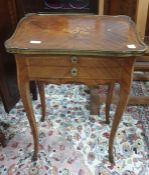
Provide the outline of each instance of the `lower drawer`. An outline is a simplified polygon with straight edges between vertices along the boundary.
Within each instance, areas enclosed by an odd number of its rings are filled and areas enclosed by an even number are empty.
[[[35,79],[40,78],[44,79],[57,78],[79,78],[96,79],[120,79],[121,75],[122,68],[121,67],[117,68],[100,68],[94,67],[96,68],[82,67],[55,67],[43,66],[45,67],[37,66],[28,66],[28,74],[30,79]]]

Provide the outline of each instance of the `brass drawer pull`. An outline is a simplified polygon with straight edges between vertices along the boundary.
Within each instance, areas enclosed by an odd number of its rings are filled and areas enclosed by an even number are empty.
[[[77,68],[72,68],[70,72],[72,77],[73,77],[77,76],[77,72],[78,72]]]
[[[72,56],[71,58],[71,62],[72,64],[76,64],[78,60],[79,59],[75,56]]]

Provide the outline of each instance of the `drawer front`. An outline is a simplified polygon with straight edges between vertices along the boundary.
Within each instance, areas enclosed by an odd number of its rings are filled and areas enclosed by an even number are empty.
[[[28,66],[28,70],[29,76],[30,79],[45,78],[45,79],[52,78],[73,78],[77,79],[78,78],[95,79],[120,79],[121,73],[121,67],[117,68],[97,68],[79,67],[61,67],[51,66],[53,67],[45,66],[44,67],[38,66]]]
[[[110,58],[98,57],[76,56],[67,56],[69,55],[63,56],[47,56],[49,55],[42,56],[38,55],[36,56],[28,56],[26,60],[27,60],[27,65],[30,66],[65,66],[73,66],[88,67],[116,67],[123,66],[126,58],[116,58],[112,57]]]

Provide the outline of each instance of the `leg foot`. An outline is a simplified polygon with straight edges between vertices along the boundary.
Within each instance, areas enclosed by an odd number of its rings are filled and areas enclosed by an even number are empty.
[[[105,121],[106,124],[110,124],[110,121],[108,120]]]
[[[110,136],[109,141],[109,160],[112,164],[114,162],[113,155],[113,147],[115,135],[117,130],[123,114],[128,100],[129,92],[130,88],[130,84],[129,83],[127,84],[121,84],[120,91],[120,96],[119,103],[117,107],[117,108],[113,122]]]
[[[37,161],[38,158],[37,153],[34,153],[32,157],[32,162]]]
[[[40,121],[43,122],[46,120],[43,118],[41,118]]]
[[[19,72],[18,76],[18,84],[20,93],[20,97],[21,96],[25,111],[26,111],[28,119],[31,129],[33,137],[34,143],[34,151],[36,154],[37,156],[38,150],[38,131],[35,118],[33,110],[30,96],[29,81],[27,77],[25,75],[27,74],[23,74],[25,69],[23,66],[23,69],[20,65],[20,70],[17,71]],[[19,71],[22,70],[24,70],[24,71]]]
[[[115,165],[115,162],[113,156],[109,156],[109,162],[113,165]]]

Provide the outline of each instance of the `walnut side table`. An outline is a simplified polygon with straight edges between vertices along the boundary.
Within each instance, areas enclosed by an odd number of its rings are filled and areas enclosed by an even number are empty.
[[[35,119],[32,107],[29,91],[29,81],[34,80],[38,83],[42,107],[42,121],[45,117],[45,106],[43,88],[43,82],[47,82],[59,84],[64,83],[83,83],[92,86],[103,84],[111,84],[116,82],[120,84],[120,89],[119,102],[113,122],[109,142],[109,158],[110,162],[113,162],[113,144],[115,135],[122,116],[126,106],[130,90],[134,65],[137,56],[143,55],[146,49],[144,43],[139,38],[135,30],[135,25],[128,16],[108,16],[86,15],[61,15],[39,14],[28,14],[20,21],[13,36],[5,42],[5,46],[8,52],[15,54],[17,68],[18,84],[20,93],[24,106],[32,131],[34,143],[34,152],[33,159],[36,160],[38,152],[38,133]],[[109,90],[109,94],[107,100],[107,110],[106,121],[109,122],[108,111],[112,96],[112,90]]]

